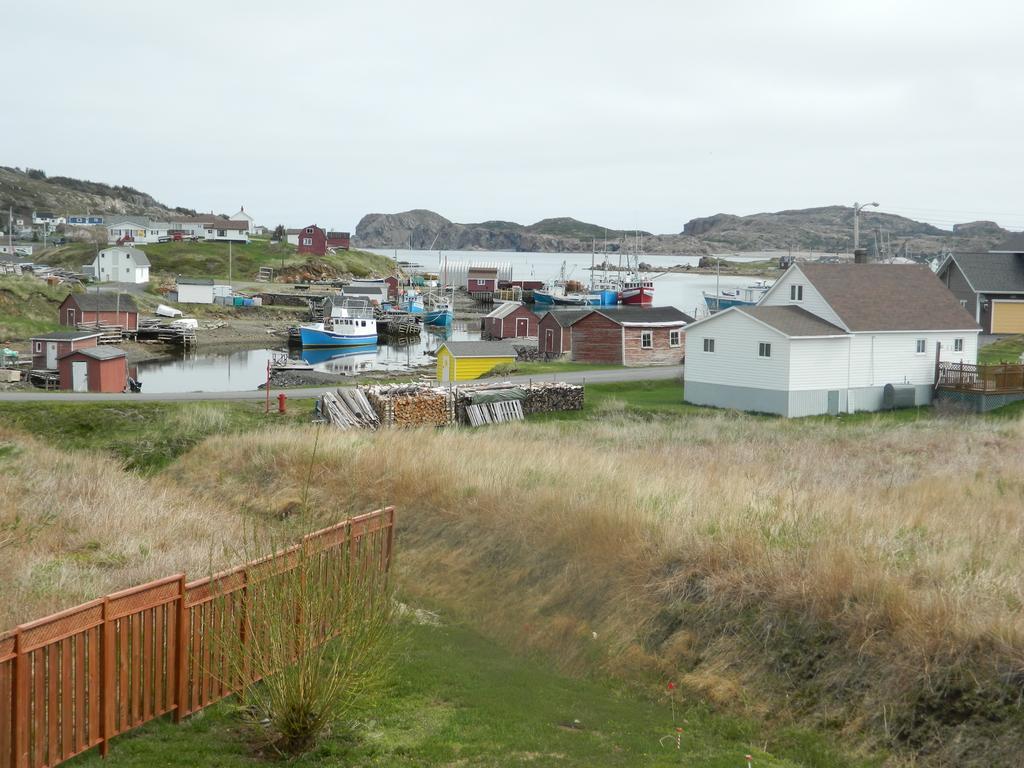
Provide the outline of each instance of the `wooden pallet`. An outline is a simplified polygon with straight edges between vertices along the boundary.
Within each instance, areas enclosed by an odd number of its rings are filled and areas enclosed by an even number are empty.
[[[521,400],[510,400],[500,402],[469,405],[466,410],[471,426],[475,427],[493,423],[498,423],[524,420]]]

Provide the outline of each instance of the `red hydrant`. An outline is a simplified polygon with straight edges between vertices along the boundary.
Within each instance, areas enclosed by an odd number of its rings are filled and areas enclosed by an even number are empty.
[[[287,395],[284,393],[279,393],[277,397],[278,401],[278,407],[279,413],[283,414],[286,413],[286,405]]]

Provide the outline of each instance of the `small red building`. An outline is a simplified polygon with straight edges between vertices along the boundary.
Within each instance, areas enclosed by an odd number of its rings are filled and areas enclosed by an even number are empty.
[[[397,276],[392,275],[384,278],[384,281],[387,286],[387,296],[389,301],[394,302],[398,300],[400,280]]]
[[[541,355],[547,357],[555,357],[570,352],[572,347],[571,343],[572,335],[571,325],[578,319],[595,310],[589,309],[574,309],[550,310],[541,317],[538,323],[538,350]]]
[[[128,372],[125,352],[109,345],[74,350],[66,354],[58,362],[60,389],[78,392],[96,392],[115,393],[124,391],[126,387]]]
[[[136,330],[138,326],[138,310],[134,300],[130,295],[122,293],[94,292],[69,294],[60,305],[58,321],[60,324],[73,327],[81,324],[96,324],[121,327],[126,330]]]
[[[627,366],[670,365],[681,363],[685,352],[684,327],[694,319],[674,307],[622,306],[624,307],[596,309],[571,323],[572,359],[577,362],[619,364]]]
[[[350,250],[350,232],[327,231],[326,236],[326,247],[345,250]]]
[[[300,254],[309,254],[322,256],[326,254],[327,242],[326,232],[321,228],[314,224],[301,229],[298,235],[298,247],[297,252]]]
[[[532,290],[544,288],[546,282],[538,280],[501,280],[498,285],[499,289],[513,288],[518,287],[524,290]]]
[[[477,293],[492,293],[496,291],[498,279],[498,267],[481,267],[471,266],[468,271],[466,288],[470,294]]]
[[[86,331],[72,331],[70,332],[57,332],[31,338],[32,366],[33,370],[57,370],[59,358],[77,349],[96,347],[101,333]]]
[[[536,338],[538,329],[538,317],[520,302],[503,302],[483,318],[483,330],[485,335],[493,339],[520,338]]]

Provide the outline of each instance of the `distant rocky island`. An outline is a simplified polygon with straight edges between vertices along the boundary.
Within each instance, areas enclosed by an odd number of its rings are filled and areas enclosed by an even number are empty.
[[[613,252],[631,249],[635,232],[612,229],[566,217],[545,219],[529,225],[500,220],[475,223],[455,223],[433,211],[420,209],[391,214],[368,213],[357,224],[354,241],[361,247],[411,249],[589,253],[596,238],[598,250]],[[852,208],[848,206],[829,206],[740,216],[724,213],[688,220],[679,233],[657,234],[641,231],[644,252],[651,254],[701,255],[749,251],[813,251],[848,254],[852,248]],[[873,250],[876,228],[889,246],[889,255],[925,259],[953,250],[968,251],[988,250],[1010,234],[994,222],[980,221],[959,224],[948,230],[893,214],[866,211],[861,214],[861,244]]]

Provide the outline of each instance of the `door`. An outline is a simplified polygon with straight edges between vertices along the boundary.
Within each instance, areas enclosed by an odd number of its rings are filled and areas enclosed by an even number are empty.
[[[74,326],[76,323],[76,313],[74,308],[68,308],[66,311],[67,325]]]
[[[447,384],[450,380],[450,367],[451,359],[450,355],[446,354],[442,359],[442,382]]]
[[[829,415],[839,415],[839,405],[840,395],[839,391],[828,391],[828,411]]]
[[[72,361],[72,389],[76,392],[88,392],[88,363],[83,361]]]
[[[527,318],[517,318],[516,323],[516,337],[527,337],[529,334],[529,322]]]
[[[553,329],[546,329],[545,336],[545,348],[547,353],[552,353],[554,350],[553,335]]]
[[[57,354],[58,342],[46,342],[46,368],[50,370],[55,370],[57,367]]]

